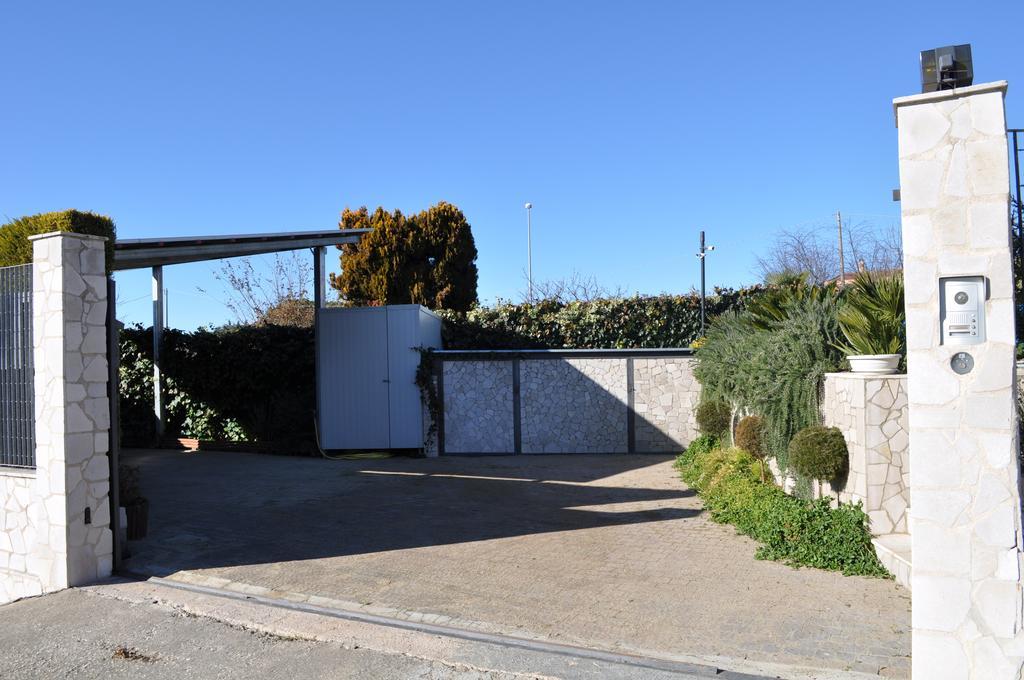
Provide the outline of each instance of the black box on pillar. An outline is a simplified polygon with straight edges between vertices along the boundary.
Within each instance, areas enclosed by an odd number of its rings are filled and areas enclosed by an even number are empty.
[[[951,46],[922,51],[920,55],[922,93],[932,92],[970,86],[973,82],[973,67],[971,47],[968,43],[963,45]]]

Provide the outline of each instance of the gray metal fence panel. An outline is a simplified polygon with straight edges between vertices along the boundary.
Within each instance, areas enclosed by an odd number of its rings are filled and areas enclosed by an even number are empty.
[[[0,465],[29,468],[35,466],[32,312],[32,264],[0,268]]]

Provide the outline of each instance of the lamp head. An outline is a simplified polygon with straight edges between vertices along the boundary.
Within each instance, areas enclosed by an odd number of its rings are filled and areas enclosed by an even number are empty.
[[[528,202],[525,204],[525,208],[528,210],[532,209],[532,203]]]

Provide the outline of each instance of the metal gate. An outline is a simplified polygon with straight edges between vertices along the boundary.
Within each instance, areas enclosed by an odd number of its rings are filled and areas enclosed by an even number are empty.
[[[1024,269],[1024,167],[1024,129],[1008,129],[1008,141],[1010,154],[1011,210],[1010,220],[1011,226],[1012,264],[1014,271],[1014,281],[1016,338],[1019,344],[1024,336],[1024,292],[1021,288],[1021,280]],[[1024,419],[1021,426],[1024,427]]]
[[[34,411],[32,313],[32,264],[0,268],[0,465],[28,468],[35,467],[34,432]]]

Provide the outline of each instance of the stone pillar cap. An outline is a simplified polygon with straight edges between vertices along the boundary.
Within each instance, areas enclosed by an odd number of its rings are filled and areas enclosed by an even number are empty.
[[[898,107],[903,106],[934,102],[957,98],[989,92],[1000,92],[1005,96],[1008,86],[1008,82],[1003,80],[964,87],[900,97],[893,99],[893,109],[897,127],[898,127]]]
[[[82,234],[74,232],[55,231],[42,234],[33,235],[28,237],[28,241],[34,241],[47,239],[57,237],[72,237],[83,240],[94,240],[104,242],[108,241],[107,237],[96,235],[86,234]]]

